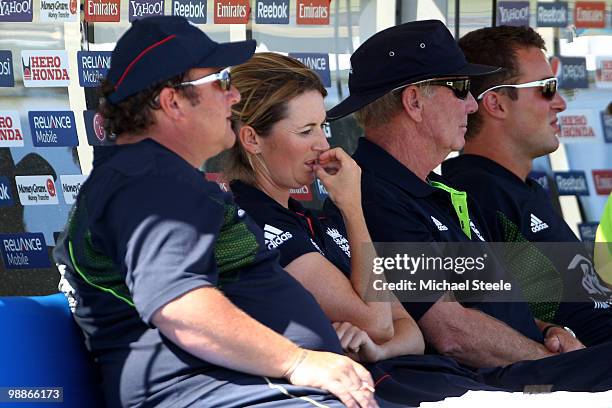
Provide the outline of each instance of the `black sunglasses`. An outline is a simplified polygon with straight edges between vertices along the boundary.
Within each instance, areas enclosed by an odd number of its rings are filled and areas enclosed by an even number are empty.
[[[558,79],[554,77],[545,79],[529,82],[521,84],[504,84],[495,86],[488,89],[479,94],[476,99],[478,100],[482,99],[487,92],[495,90],[499,88],[509,87],[514,88],[520,88],[541,87],[541,92],[543,97],[549,100],[553,99],[557,91]]]
[[[466,99],[470,91],[470,87],[471,83],[469,78],[458,78],[456,79],[450,78],[446,79],[429,79],[420,81],[402,86],[395,89],[396,90],[404,88],[413,85],[423,85],[425,84],[430,85],[443,86],[447,88],[451,89],[456,97],[462,100]]]

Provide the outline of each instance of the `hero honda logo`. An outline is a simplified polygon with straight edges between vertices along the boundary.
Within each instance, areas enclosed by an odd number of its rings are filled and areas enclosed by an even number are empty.
[[[154,1],[156,0],[130,0],[129,5],[129,21],[132,22],[136,19],[151,16],[158,16],[163,15],[164,9],[164,0]]]
[[[69,85],[70,80],[68,72],[68,59],[66,50],[23,50],[21,54],[24,87],[64,87]]]
[[[53,205],[58,204],[57,192],[55,184],[51,175],[43,175],[41,176],[15,176],[15,180],[21,204],[25,206],[30,205]]]
[[[24,146],[23,135],[19,115],[17,111],[0,111],[0,147],[20,147]]]
[[[270,250],[276,248],[281,245],[288,240],[292,238],[292,234],[288,232],[285,232],[277,228],[267,224],[265,224],[264,229],[264,233],[265,243]]]

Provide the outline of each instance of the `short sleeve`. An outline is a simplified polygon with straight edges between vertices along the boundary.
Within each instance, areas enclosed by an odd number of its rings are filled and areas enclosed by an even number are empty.
[[[101,225],[113,225],[111,234],[105,236],[118,237],[116,242],[105,242],[106,246],[113,245],[117,263],[124,267],[126,284],[131,294],[136,309],[146,323],[150,325],[153,314],[161,307],[184,294],[199,287],[216,285],[218,276],[214,254],[214,243],[224,220],[223,201],[219,202],[211,198],[212,187],[203,182],[200,189],[188,184],[183,185],[174,179],[138,178],[119,191],[108,204],[106,214],[107,219]]]

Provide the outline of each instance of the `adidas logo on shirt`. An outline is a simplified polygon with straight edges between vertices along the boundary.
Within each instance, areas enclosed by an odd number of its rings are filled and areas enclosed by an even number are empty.
[[[471,220],[470,222],[470,226],[472,230],[477,236],[481,241],[485,241],[485,240],[478,229],[477,229],[475,225]]]
[[[270,225],[266,224],[264,227],[264,233],[265,243],[269,249],[275,249],[286,241],[292,238],[292,234],[288,232],[283,231]]]
[[[430,216],[432,220],[440,232],[441,231],[447,231],[448,229],[448,227],[443,224],[433,216]]]
[[[548,224],[544,222],[537,217],[533,214],[530,214],[531,230],[534,234],[542,230],[549,228]]]

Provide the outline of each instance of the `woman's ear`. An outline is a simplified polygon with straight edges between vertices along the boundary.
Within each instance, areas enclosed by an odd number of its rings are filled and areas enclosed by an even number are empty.
[[[261,153],[261,148],[259,135],[257,133],[251,126],[247,125],[243,125],[239,130],[238,135],[239,141],[247,152],[255,155]]]

